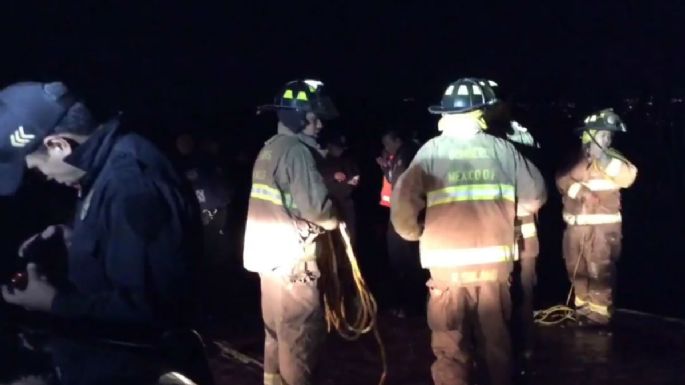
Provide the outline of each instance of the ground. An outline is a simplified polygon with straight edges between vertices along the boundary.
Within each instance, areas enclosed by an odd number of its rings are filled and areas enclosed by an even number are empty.
[[[529,385],[577,385],[608,385],[613,384],[634,385],[684,384],[685,380],[681,369],[685,362],[685,322],[622,311],[617,313],[615,325],[611,334],[570,327],[538,327],[537,342]],[[429,345],[430,336],[424,319],[420,317],[402,319],[383,317],[379,323],[387,351],[389,372],[386,385],[432,385],[429,368],[433,357]],[[262,352],[262,337],[253,322],[242,327],[213,331],[214,338],[209,347],[212,367],[219,385],[243,385],[262,384],[262,372],[258,365]],[[322,384],[378,384],[381,366],[374,340],[369,335],[356,342],[346,342],[332,335],[328,339],[322,365]],[[214,341],[254,358],[254,362],[243,362],[232,356],[222,355]]]

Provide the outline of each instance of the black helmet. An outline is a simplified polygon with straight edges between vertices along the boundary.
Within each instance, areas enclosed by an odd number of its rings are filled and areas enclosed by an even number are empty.
[[[332,119],[338,117],[338,112],[331,100],[323,91],[323,82],[316,80],[295,80],[286,83],[276,96],[272,105],[261,106],[258,110],[291,110],[299,112],[314,112],[319,118],[326,119]]]
[[[434,114],[464,113],[490,106],[495,104],[498,100],[492,87],[496,86],[495,82],[489,80],[474,78],[462,78],[450,84],[447,88],[439,105],[429,107],[428,111]]]
[[[587,131],[591,130],[619,132],[626,132],[627,130],[625,125],[622,121],[620,117],[616,114],[612,108],[608,108],[592,113],[583,120],[584,125],[576,130],[581,131]]]

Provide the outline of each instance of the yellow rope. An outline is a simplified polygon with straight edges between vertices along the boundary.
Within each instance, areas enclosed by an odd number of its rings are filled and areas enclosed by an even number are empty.
[[[329,333],[333,327],[343,339],[352,341],[357,339],[362,335],[372,331],[379,347],[382,365],[382,372],[379,385],[383,385],[387,375],[387,366],[385,348],[378,329],[377,320],[377,302],[367,286],[360,271],[345,224],[341,223],[339,229],[344,244],[348,262],[355,288],[355,296],[353,304],[356,314],[352,320],[347,319],[344,293],[342,293],[339,272],[338,258],[336,254],[331,234],[327,234],[327,240],[331,255],[321,261],[324,281],[323,289],[326,321]]]
[[[534,311],[534,322],[544,326],[550,326],[559,324],[568,321],[577,322],[576,313],[575,309],[571,307],[571,300],[574,287],[575,279],[581,259],[586,255],[587,244],[592,242],[594,235],[592,231],[590,241],[584,241],[581,250],[581,254],[579,255],[575,265],[570,288],[567,297],[565,305],[558,305],[542,310]]]

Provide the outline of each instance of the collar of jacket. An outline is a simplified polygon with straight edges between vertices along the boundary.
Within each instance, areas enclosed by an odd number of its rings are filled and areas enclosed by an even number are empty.
[[[310,147],[316,151],[322,156],[325,157],[327,153],[327,149],[322,148],[314,137],[307,135],[303,133],[298,133],[297,136],[299,140],[309,147]]]
[[[295,133],[289,128],[286,125],[279,121],[278,124],[277,129],[277,133],[281,135],[294,136],[298,135]]]
[[[82,179],[79,181],[82,191],[87,191],[95,180],[105,164],[110,154],[119,132],[119,120],[115,118],[103,124],[82,144],[77,147],[74,152],[64,159],[65,163],[69,164],[86,172]]]
[[[442,133],[443,135],[463,139],[469,139],[474,137],[481,132],[481,129],[475,120],[471,117],[458,114],[446,114],[438,121],[438,128]]]

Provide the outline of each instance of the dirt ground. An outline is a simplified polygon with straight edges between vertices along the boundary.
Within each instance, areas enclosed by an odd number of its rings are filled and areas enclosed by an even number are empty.
[[[532,369],[528,385],[562,385],[665,384],[672,385],[685,383],[682,367],[685,363],[685,323],[619,311],[612,333],[607,333],[570,327],[539,327]],[[433,357],[429,345],[430,335],[423,317],[402,318],[384,317],[379,321],[388,359],[388,385],[432,385],[429,368]],[[262,337],[259,322],[246,322],[241,326],[235,326],[227,330],[216,329],[208,345],[212,367],[218,385],[243,385],[262,384],[262,372],[258,364],[262,357]],[[372,336],[367,336],[356,342],[347,342],[330,334],[323,358],[321,384],[377,384],[381,369],[378,351]],[[232,356],[222,355],[217,342],[252,358],[253,362],[243,362]]]

